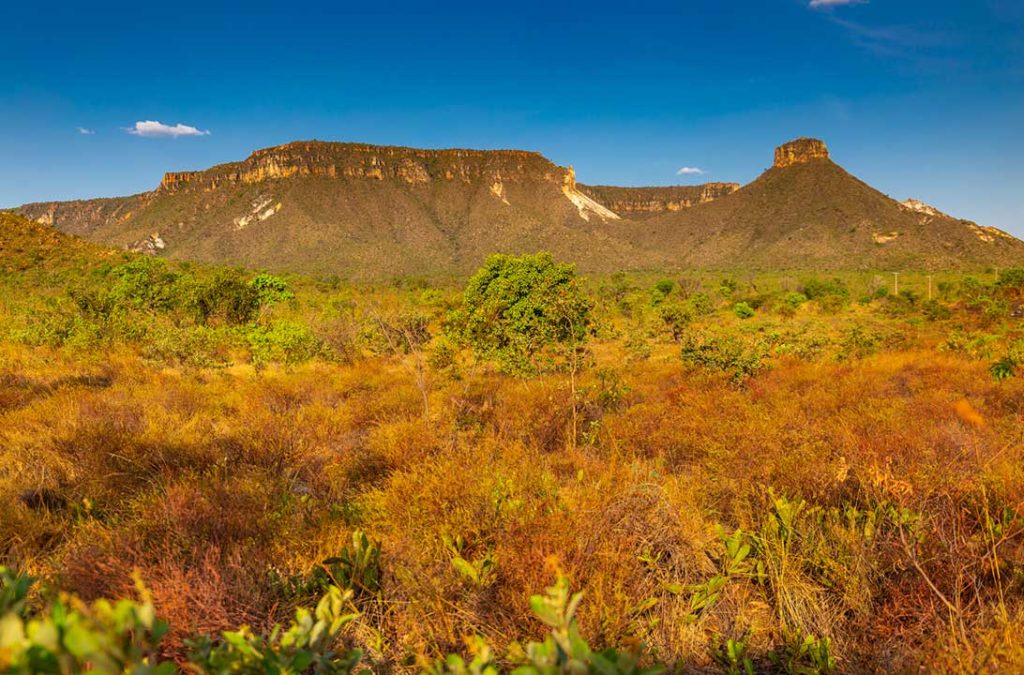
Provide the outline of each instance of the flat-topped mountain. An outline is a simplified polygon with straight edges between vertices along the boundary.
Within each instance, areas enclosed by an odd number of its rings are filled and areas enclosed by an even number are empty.
[[[577,189],[572,168],[559,167],[537,153],[520,151],[434,150],[311,141],[258,150],[245,160],[200,171],[168,173],[154,191],[121,199],[31,204],[18,209],[25,215],[95,241],[178,258],[363,277],[467,271],[490,253],[545,249],[595,270],[643,265],[648,256],[626,241],[608,239],[588,228],[589,219],[616,219],[617,215]]]
[[[546,250],[591,272],[637,268],[728,267],[879,268],[889,266],[963,268],[1024,262],[1024,243],[1001,231],[958,220],[915,202],[899,203],[858,180],[832,161],[824,141],[802,138],[778,147],[772,167],[750,184],[716,183],[694,186],[640,187],[577,185],[573,168],[558,166],[538,153],[515,150],[434,150],[305,140],[256,151],[244,160],[197,171],[169,172],[152,192],[121,198],[27,204],[18,210],[33,220],[96,242],[174,258],[370,278],[402,274],[460,274],[475,268],[490,253]]]
[[[675,252],[685,264],[707,267],[753,266],[763,268],[873,269],[927,268],[950,269],[1024,263],[1024,243],[1001,230],[958,219],[915,201],[897,202],[845,171],[831,160],[825,143],[816,139],[798,139],[776,148],[773,166],[748,185],[703,205],[680,212],[662,214],[643,221],[643,227],[614,230],[642,247],[658,247]]]

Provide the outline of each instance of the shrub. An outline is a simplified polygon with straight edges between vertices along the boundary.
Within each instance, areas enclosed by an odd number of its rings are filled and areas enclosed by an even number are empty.
[[[446,327],[449,335],[454,341],[471,348],[478,358],[495,361],[504,372],[525,374],[539,370],[537,356],[551,346],[567,346],[571,349],[586,341],[592,327],[592,302],[579,287],[573,265],[556,263],[548,253],[521,256],[495,255],[471,278],[463,296],[463,307],[449,314]]]
[[[294,298],[294,294],[283,279],[267,273],[261,273],[254,277],[249,283],[250,286],[255,293],[257,301],[260,306],[264,307],[289,300]]]
[[[794,316],[800,306],[807,302],[808,298],[800,292],[791,291],[784,295],[778,309],[779,313],[785,316]]]
[[[251,328],[245,335],[250,348],[254,365],[261,366],[274,362],[289,364],[297,364],[310,360],[322,352],[323,344],[304,324],[282,320],[269,326],[259,326]]]
[[[668,330],[673,340],[678,341],[681,339],[686,326],[693,320],[693,315],[692,308],[686,304],[674,302],[663,304],[659,309],[659,315],[664,325]]]
[[[260,291],[252,285],[244,281],[238,273],[227,271],[220,271],[211,277],[197,282],[188,289],[187,303],[197,323],[204,324],[215,318],[232,325],[239,325],[252,322],[260,310]]]
[[[168,629],[167,623],[159,619],[149,591],[136,579],[138,600],[121,599],[115,603],[102,599],[88,605],[74,597],[59,598],[42,611],[28,612],[24,601],[32,580],[0,566],[0,669],[6,673],[68,672],[133,673],[140,675],[168,675],[179,671],[173,661],[161,659],[160,644]],[[253,633],[246,625],[235,631],[226,631],[216,640],[209,636],[200,636],[187,641],[190,652],[185,671],[212,673],[247,672],[282,673],[351,673],[363,656],[359,650],[336,652],[332,649],[342,629],[359,615],[351,610],[351,595],[331,586],[313,612],[300,607],[287,630],[277,625],[266,636]]]
[[[841,342],[842,349],[840,357],[844,358],[849,357],[861,358],[873,354],[882,342],[882,336],[877,333],[863,327],[855,325],[850,328],[845,332]]]
[[[1024,267],[1013,267],[1001,271],[996,282],[996,287],[1012,292],[1016,295],[1024,294]]]
[[[830,296],[848,299],[850,294],[846,285],[840,278],[834,278],[829,280],[825,280],[814,278],[803,280],[801,291],[809,300],[818,300]]]
[[[673,290],[675,286],[675,281],[664,279],[657,282],[651,292],[651,305],[656,306],[665,301],[666,299]]]
[[[687,301],[687,305],[695,316],[708,316],[714,313],[715,307],[713,302],[710,296],[703,292],[697,292],[690,296]]]
[[[733,307],[733,312],[738,318],[743,319],[752,318],[755,314],[754,310],[747,302],[738,302]]]
[[[929,300],[922,304],[922,314],[930,321],[946,320],[950,318],[952,314],[951,310],[945,305],[935,299]]]
[[[681,352],[682,360],[686,363],[702,366],[710,369],[728,373],[733,382],[739,383],[767,367],[766,360],[768,353],[767,347],[761,342],[747,343],[735,337],[718,337],[688,333],[682,343]]]

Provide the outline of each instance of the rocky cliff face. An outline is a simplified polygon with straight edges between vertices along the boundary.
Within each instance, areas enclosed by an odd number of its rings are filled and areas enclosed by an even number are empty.
[[[821,140],[809,138],[801,138],[786,143],[776,148],[773,165],[776,169],[820,159],[829,159],[829,154],[825,143]]]
[[[441,181],[485,182],[489,185],[541,180],[560,184],[565,180],[566,169],[556,166],[538,153],[512,150],[483,151],[458,149],[428,150],[389,146],[311,141],[304,141],[258,150],[244,161],[222,165],[200,172],[174,172],[166,174],[159,189],[170,192],[185,190],[211,190],[229,184],[251,184],[280,179],[312,176],[343,179],[396,180],[408,184],[424,184]]]
[[[658,213],[678,211],[711,201],[736,191],[740,186],[736,183],[718,182],[691,186],[639,187],[592,186],[580,185],[579,189],[593,199],[603,204],[612,211],[624,217],[642,217]]]

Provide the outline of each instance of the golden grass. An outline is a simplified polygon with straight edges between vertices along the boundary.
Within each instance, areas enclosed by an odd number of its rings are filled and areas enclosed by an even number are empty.
[[[362,359],[351,365],[313,364],[287,370],[155,370],[126,352],[99,363],[5,345],[0,394],[0,550],[5,558],[87,597],[126,594],[137,567],[175,629],[169,649],[181,649],[180,634],[279,620],[297,602],[270,583],[269,571],[303,574],[343,547],[357,526],[382,543],[384,582],[380,601],[363,617],[365,641],[381,664],[463,648],[463,636],[481,633],[498,645],[542,634],[525,600],[550,582],[553,559],[587,595],[579,621],[592,643],[624,645],[643,640],[662,659],[692,668],[711,667],[710,649],[727,638],[743,638],[759,660],[799,635],[828,636],[843,669],[1014,669],[1024,665],[1019,637],[1024,594],[1024,380],[993,381],[984,364],[921,348],[888,352],[856,361],[785,362],[740,386],[659,357],[627,365],[619,348],[608,342],[597,348],[597,366],[615,369],[629,389],[616,403],[600,402],[596,367],[582,378],[584,441],[572,448],[568,432],[572,403],[566,378],[555,374],[524,381],[480,373],[463,382],[433,376],[428,419],[410,368],[396,359]],[[716,526],[748,532],[764,574],[732,575],[715,603],[690,621],[692,590],[722,571],[722,548]],[[455,570],[444,538],[459,536],[467,561],[490,554],[498,561],[494,581],[477,586]],[[779,523],[778,498],[802,506],[789,534]],[[24,493],[46,489],[61,500],[48,506],[27,505]]]

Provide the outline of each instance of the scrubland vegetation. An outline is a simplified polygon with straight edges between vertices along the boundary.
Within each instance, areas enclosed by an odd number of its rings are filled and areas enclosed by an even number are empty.
[[[157,259],[124,257],[65,261],[43,273],[33,259],[6,266],[0,277],[0,529],[0,671],[68,671],[88,665],[112,672],[347,672],[351,670],[452,672],[634,672],[651,666],[700,672],[1020,671],[1024,663],[1024,320],[1013,316],[1024,296],[1024,269],[968,276],[902,275],[895,295],[891,275],[790,273],[755,276],[703,273],[669,279],[635,274],[585,280],[547,257],[493,258],[467,283],[352,286],[334,278],[291,277],[169,264]]]

